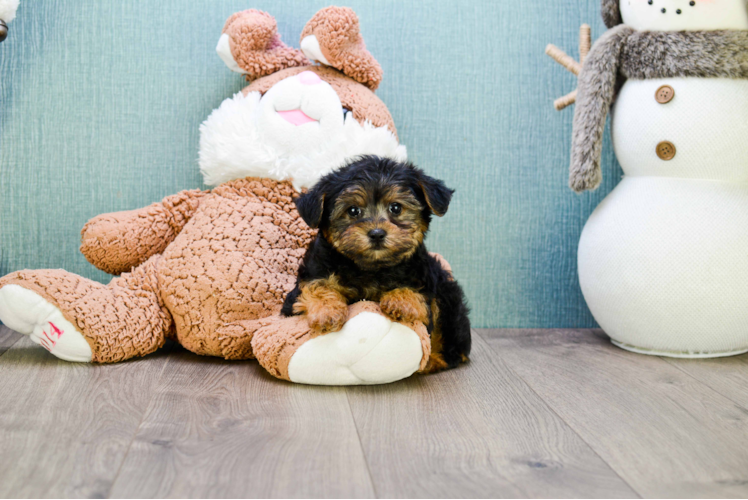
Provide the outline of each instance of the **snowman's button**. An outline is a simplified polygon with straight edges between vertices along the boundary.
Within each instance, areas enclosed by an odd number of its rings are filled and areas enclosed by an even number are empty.
[[[661,104],[665,104],[670,102],[674,98],[675,94],[674,88],[668,85],[663,85],[657,89],[655,96],[657,102]]]
[[[674,144],[668,141],[663,141],[658,144],[656,150],[657,156],[661,159],[665,161],[671,160],[675,157],[676,153],[676,148]]]

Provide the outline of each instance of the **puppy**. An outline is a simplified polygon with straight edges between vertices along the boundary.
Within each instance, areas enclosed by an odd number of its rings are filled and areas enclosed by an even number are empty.
[[[299,214],[310,227],[319,229],[317,236],[308,249],[300,268],[296,287],[287,295],[281,313],[287,316],[305,314],[311,328],[320,334],[340,330],[347,319],[347,305],[362,300],[377,301],[385,315],[396,321],[421,321],[427,328],[431,338],[432,352],[426,371],[431,372],[454,367],[467,360],[471,346],[469,312],[462,289],[449,273],[427,251],[423,241],[428,230],[432,215],[443,216],[446,212],[453,193],[442,181],[431,178],[412,165],[367,155],[325,176],[308,192],[295,200]]]

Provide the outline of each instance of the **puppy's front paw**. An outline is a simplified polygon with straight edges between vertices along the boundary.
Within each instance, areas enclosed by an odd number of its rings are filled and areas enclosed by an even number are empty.
[[[294,314],[305,314],[309,325],[315,334],[323,334],[340,330],[346,322],[348,313],[348,305],[342,292],[346,289],[340,285],[337,276],[333,275],[328,278],[303,283],[300,288],[301,292],[293,308]]]
[[[348,310],[347,306],[343,303],[328,303],[326,304],[318,304],[313,307],[308,308],[306,312],[306,318],[311,329],[318,334],[324,334],[341,330],[346,322],[347,318]]]
[[[419,321],[426,325],[429,323],[429,311],[424,296],[411,289],[405,288],[400,288],[391,291],[385,294],[380,301],[380,307],[383,313],[396,321],[409,322]]]

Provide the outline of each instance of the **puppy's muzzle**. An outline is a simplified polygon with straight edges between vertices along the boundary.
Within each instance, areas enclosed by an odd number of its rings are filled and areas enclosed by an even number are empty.
[[[384,229],[378,228],[368,231],[368,237],[372,243],[378,246],[382,244],[387,236],[387,232]]]

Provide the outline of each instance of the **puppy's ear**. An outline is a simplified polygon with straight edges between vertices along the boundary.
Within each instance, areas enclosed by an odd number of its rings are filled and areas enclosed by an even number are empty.
[[[422,191],[426,202],[434,215],[441,217],[447,212],[454,190],[448,188],[442,181],[421,173],[419,176],[418,184]]]
[[[320,225],[323,213],[325,196],[321,189],[313,189],[298,197],[295,201],[296,206],[299,213],[302,218],[310,228],[315,229]]]

